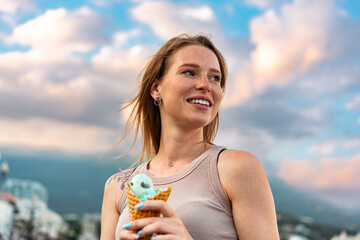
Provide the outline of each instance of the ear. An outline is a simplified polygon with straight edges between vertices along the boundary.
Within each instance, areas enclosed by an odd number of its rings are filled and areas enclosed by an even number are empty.
[[[156,96],[158,96],[160,95],[159,86],[159,81],[156,79],[152,84],[150,90],[150,94],[155,100]]]

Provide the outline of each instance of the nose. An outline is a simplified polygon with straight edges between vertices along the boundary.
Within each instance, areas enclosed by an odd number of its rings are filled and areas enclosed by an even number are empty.
[[[202,76],[201,74],[197,81],[196,88],[197,90],[210,91],[211,87],[208,79],[206,75],[202,74]]]

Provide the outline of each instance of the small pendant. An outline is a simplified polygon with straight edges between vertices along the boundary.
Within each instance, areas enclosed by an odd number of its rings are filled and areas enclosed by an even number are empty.
[[[173,167],[174,166],[173,163],[170,163],[170,167]]]

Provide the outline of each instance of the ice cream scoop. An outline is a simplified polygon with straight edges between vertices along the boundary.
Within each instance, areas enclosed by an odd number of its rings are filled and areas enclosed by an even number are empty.
[[[132,191],[134,195],[135,195],[143,202],[153,197],[158,193],[163,191],[163,189],[155,189],[153,184],[151,178],[149,177],[145,174],[137,174],[131,181],[129,185],[130,190]]]

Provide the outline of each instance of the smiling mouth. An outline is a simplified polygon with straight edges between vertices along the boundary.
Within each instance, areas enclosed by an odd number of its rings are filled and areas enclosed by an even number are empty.
[[[192,99],[187,101],[190,103],[195,104],[202,106],[210,107],[211,105],[209,102],[209,101],[202,99]]]

